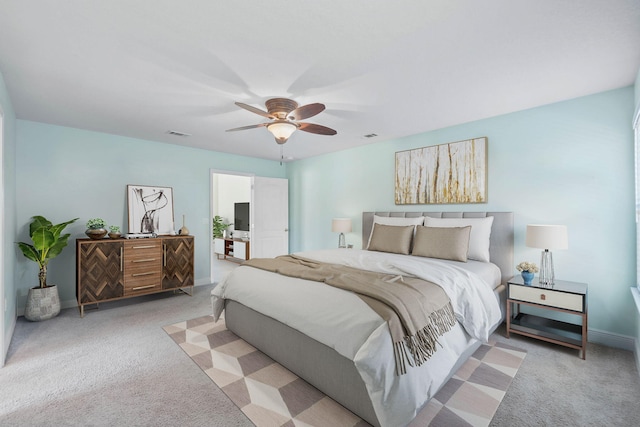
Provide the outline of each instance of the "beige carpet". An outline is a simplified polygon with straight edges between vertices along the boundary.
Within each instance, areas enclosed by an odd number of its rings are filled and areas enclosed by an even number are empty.
[[[164,327],[165,331],[247,416],[257,427],[306,425],[311,426],[367,426],[367,423],[226,329],[223,319],[214,324],[212,316],[205,316]],[[418,415],[411,426],[488,426],[527,352],[499,342],[491,342],[480,347]]]

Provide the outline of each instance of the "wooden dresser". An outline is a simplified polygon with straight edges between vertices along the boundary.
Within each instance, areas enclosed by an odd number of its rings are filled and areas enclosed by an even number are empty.
[[[104,239],[100,240],[76,239],[76,294],[81,316],[84,316],[84,306],[118,299],[188,288],[192,294],[194,283],[194,236],[161,236],[157,238],[133,239]]]

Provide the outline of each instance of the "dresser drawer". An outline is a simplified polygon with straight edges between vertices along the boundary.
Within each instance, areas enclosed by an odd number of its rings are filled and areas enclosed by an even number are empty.
[[[124,246],[125,256],[131,259],[144,257],[157,255],[158,254],[162,255],[162,242],[158,239],[151,240],[133,240],[124,242]]]
[[[156,291],[161,289],[162,271],[162,243],[158,240],[154,239],[153,241],[137,241],[125,242],[124,251],[124,273],[125,295],[129,295]]]
[[[125,296],[129,296],[138,294],[142,294],[151,292],[155,292],[162,289],[161,284],[157,276],[153,277],[148,277],[137,280],[131,281],[127,281],[125,285],[124,294]]]
[[[583,299],[582,295],[556,291],[549,289],[522,286],[510,284],[509,287],[509,298],[511,299],[565,309],[580,312],[584,312]]]
[[[161,264],[158,262],[152,264],[148,263],[136,265],[130,265],[125,268],[124,275],[124,288],[125,295],[147,292],[161,289],[162,273]]]

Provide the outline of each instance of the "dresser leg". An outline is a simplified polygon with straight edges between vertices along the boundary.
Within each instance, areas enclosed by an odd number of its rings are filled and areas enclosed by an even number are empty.
[[[582,359],[586,361],[586,351],[588,339],[587,338],[588,333],[587,322],[587,316],[586,313],[583,317],[582,322]]]
[[[506,336],[509,340],[510,336],[510,332],[509,334],[510,329],[511,317],[511,303],[507,301],[506,308]]]

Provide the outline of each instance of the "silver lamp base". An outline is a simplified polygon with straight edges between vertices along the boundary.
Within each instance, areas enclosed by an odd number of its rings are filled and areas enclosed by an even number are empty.
[[[339,235],[339,243],[338,248],[346,248],[345,236],[344,233],[341,232]]]
[[[545,249],[542,253],[541,258],[541,262],[539,276],[539,284],[547,286],[552,286],[554,283],[554,278],[555,280],[552,254],[549,250]]]

